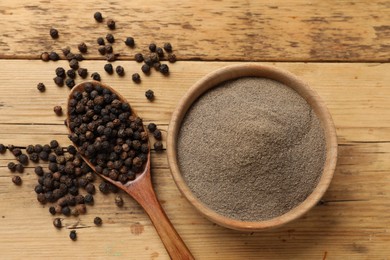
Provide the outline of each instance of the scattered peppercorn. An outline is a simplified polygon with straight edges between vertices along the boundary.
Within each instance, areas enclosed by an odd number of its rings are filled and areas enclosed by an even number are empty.
[[[39,176],[43,176],[44,172],[42,167],[40,166],[36,166],[34,170],[35,173]]]
[[[65,69],[61,67],[57,67],[55,71],[56,75],[59,77],[65,78],[66,77],[65,70]]]
[[[16,157],[22,154],[22,152],[20,148],[14,148],[10,149],[10,150],[15,157]]]
[[[164,56],[164,52],[162,48],[161,47],[157,47],[156,50],[156,52],[159,57],[163,57]]]
[[[154,143],[154,148],[156,152],[160,152],[163,151],[163,143],[160,141],[158,141]]]
[[[57,116],[61,116],[62,114],[62,107],[60,106],[55,106],[53,109],[54,111]]]
[[[55,218],[53,221],[53,225],[57,228],[59,229],[62,228],[62,222],[60,218]]]
[[[169,73],[169,69],[168,65],[164,64],[161,64],[160,67],[160,72],[165,75],[168,75]]]
[[[94,220],[94,224],[97,226],[101,226],[102,224],[102,219],[99,217],[95,217]]]
[[[124,203],[122,197],[119,195],[115,197],[115,203],[118,207],[122,207]]]
[[[49,53],[48,52],[45,52],[41,53],[40,57],[42,61],[49,61],[50,59]]]
[[[71,52],[70,47],[66,47],[61,50],[64,56],[66,56]]]
[[[22,154],[18,156],[17,159],[21,164],[26,165],[28,164],[28,156],[24,154]]]
[[[172,53],[168,54],[168,61],[171,63],[175,63],[176,61],[176,55],[174,54],[170,54]]]
[[[67,78],[65,82],[66,85],[71,89],[75,86],[75,82],[74,79],[71,78]]]
[[[99,21],[99,23],[103,21],[103,17],[101,13],[99,12],[95,12],[94,14],[94,18],[98,23]]]
[[[79,51],[82,53],[86,53],[88,48],[86,44],[83,42],[79,44],[78,47]]]
[[[116,70],[116,73],[120,76],[124,76],[125,72],[124,68],[122,66],[118,65],[115,70]]]
[[[79,76],[84,79],[85,78],[88,76],[88,70],[85,68],[79,68],[77,71]]]
[[[150,133],[152,133],[157,129],[157,125],[154,123],[149,123],[147,127]]]
[[[58,54],[55,52],[53,51],[49,53],[49,56],[50,60],[54,61],[58,61],[60,58]]]
[[[102,55],[105,55],[106,54],[106,50],[105,46],[101,46],[98,48],[98,52]]]
[[[135,43],[134,38],[132,37],[127,37],[125,41],[125,44],[130,47],[134,47]]]
[[[149,91],[148,89],[145,93],[146,98],[150,101],[154,100],[154,92],[153,91],[149,89]]]
[[[113,67],[111,63],[108,63],[104,65],[104,69],[107,73],[112,74],[113,72]]]
[[[56,210],[54,206],[50,206],[52,207],[49,207],[49,212],[51,215],[55,215],[56,214]]]
[[[134,56],[136,61],[138,62],[142,62],[144,59],[142,54],[140,53],[136,53],[138,54],[134,54],[136,55]]]
[[[16,185],[21,185],[22,184],[22,180],[20,176],[13,176],[12,178],[12,182]]]
[[[154,138],[157,140],[161,140],[162,138],[162,134],[160,130],[158,129],[156,129],[153,133]]]
[[[115,41],[115,39],[113,35],[109,33],[109,34],[106,35],[106,40],[110,43],[114,43]]]
[[[164,47],[163,45],[165,51],[168,52],[172,52],[172,45],[169,43],[164,43]]]
[[[109,45],[105,45],[105,50],[107,54],[109,54],[113,52],[113,48],[112,45],[108,44]]]
[[[77,234],[75,230],[71,230],[73,231],[70,231],[70,236],[69,234],[70,239],[74,241],[77,240]]]
[[[91,78],[94,80],[99,81],[101,81],[101,78],[99,73],[95,72],[91,74]]]
[[[37,88],[40,92],[44,92],[46,88],[44,84],[43,83],[39,83],[37,84]]]
[[[149,45],[149,49],[151,52],[155,52],[157,47],[156,44],[152,43],[150,44]]]
[[[98,37],[97,40],[98,45],[103,45],[104,47],[105,43],[104,38],[102,37]]]
[[[88,193],[92,195],[93,194],[95,193],[95,186],[91,183],[89,183],[85,188],[85,189]]]
[[[51,28],[50,31],[50,35],[53,39],[57,39],[59,35],[58,30],[54,28]]]
[[[20,163],[19,163],[15,165],[15,170],[20,173],[23,173],[24,169],[24,166]]]
[[[136,83],[140,83],[141,79],[140,75],[138,73],[134,73],[133,75],[132,73],[132,80]]]
[[[69,65],[72,69],[77,70],[79,68],[79,64],[77,59],[72,59],[69,63]]]
[[[106,57],[106,60],[110,62],[112,62],[116,60],[119,55],[120,54],[116,54],[110,53],[112,54],[108,54]]]
[[[6,146],[4,144],[0,144],[0,153],[4,153],[6,150]]]
[[[108,19],[107,21],[107,25],[109,29],[114,30],[116,26],[115,21],[111,19]]]
[[[91,205],[95,202],[94,201],[93,195],[89,194],[87,194],[86,196],[85,194],[84,200],[85,204],[87,204]]]
[[[150,72],[150,66],[146,64],[143,64],[141,68],[141,70],[144,72],[142,73],[149,74]]]
[[[57,86],[63,86],[64,84],[64,79],[61,77],[55,76],[57,77],[53,78],[54,81]]]

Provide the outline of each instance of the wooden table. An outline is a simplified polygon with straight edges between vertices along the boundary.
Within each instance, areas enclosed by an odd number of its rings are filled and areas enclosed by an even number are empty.
[[[359,1],[239,1],[235,0],[215,1],[104,1],[51,1],[3,0],[0,4],[0,142],[24,147],[29,144],[44,144],[55,138],[64,146],[70,144],[62,118],[52,113],[55,105],[65,105],[68,89],[56,87],[52,79],[57,66],[68,66],[66,61],[44,62],[38,59],[42,51],[61,50],[65,45],[77,50],[77,44],[84,41],[91,48],[81,66],[100,73],[104,82],[114,87],[124,95],[144,119],[145,123],[155,122],[166,132],[171,114],[178,101],[192,84],[209,72],[226,65],[249,62],[268,64],[289,70],[308,82],[327,103],[337,128],[339,147],[339,158],[334,178],[323,202],[297,221],[277,230],[255,233],[243,233],[217,226],[203,217],[181,196],[170,175],[165,152],[160,154],[152,153],[152,168],[153,180],[159,199],[175,227],[197,259],[387,259],[390,255],[390,85],[390,1],[383,0]],[[121,209],[114,205],[114,194],[107,195],[97,194],[95,206],[88,208],[88,213],[79,217],[67,217],[64,224],[77,226],[78,242],[69,240],[69,227],[57,231],[51,223],[53,218],[48,212],[48,205],[42,206],[37,202],[34,190],[37,178],[33,171],[34,164],[30,163],[22,177],[24,183],[20,186],[13,185],[7,163],[15,159],[8,150],[0,159],[0,259],[64,258],[89,259],[168,259],[167,254],[158,236],[145,213],[131,198],[125,196],[125,206]],[[154,71],[138,85],[131,82],[131,73],[140,71],[140,65],[132,59],[137,51],[145,52],[150,41],[159,44],[170,41],[180,62],[170,64],[171,74],[167,78]],[[104,59],[97,52],[96,38],[109,32],[106,26],[95,22],[92,15],[96,11],[101,11],[104,16],[117,20],[115,51],[122,55],[115,65],[124,65],[126,77],[110,76],[103,71]],[[136,49],[128,48],[121,42],[128,35],[136,39]],[[147,102],[143,93],[148,89],[154,89],[157,99],[152,103]],[[50,39],[49,30],[52,26],[58,29],[61,36],[56,40]],[[103,217],[103,227],[95,227],[92,222],[95,216]],[[46,93],[39,93],[36,88],[38,82],[46,83]]]

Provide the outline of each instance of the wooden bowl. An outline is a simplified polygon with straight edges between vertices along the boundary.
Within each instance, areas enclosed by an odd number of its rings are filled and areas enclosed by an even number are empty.
[[[205,216],[212,221],[218,224],[232,229],[244,231],[258,231],[277,227],[294,220],[301,216],[316,205],[327,189],[332,179],[336,164],[337,158],[337,141],[335,128],[330,114],[325,105],[316,92],[294,75],[284,70],[269,66],[252,64],[226,66],[207,75],[193,85],[180,101],[173,113],[169,126],[167,144],[168,161],[174,181],[181,192],[191,204]],[[223,82],[229,80],[247,76],[254,77],[268,78],[279,82],[295,90],[298,94],[302,96],[313,109],[321,122],[324,131],[326,142],[326,159],[323,171],[319,181],[317,185],[309,196],[300,204],[283,215],[268,220],[251,222],[233,219],[220,215],[201,202],[192,192],[187,185],[179,170],[177,155],[177,140],[182,121],[191,105],[195,101],[205,92]]]

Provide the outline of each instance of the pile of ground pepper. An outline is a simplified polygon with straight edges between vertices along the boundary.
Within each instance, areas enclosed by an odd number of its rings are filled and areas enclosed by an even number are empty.
[[[267,220],[284,214],[304,201],[316,186],[322,173],[326,155],[326,147],[324,133],[317,115],[305,100],[292,89],[278,82],[265,78],[246,77],[227,81],[206,92],[191,107],[184,118],[179,134],[177,149],[179,168],[188,186],[199,200],[216,212],[230,218],[246,221]]]

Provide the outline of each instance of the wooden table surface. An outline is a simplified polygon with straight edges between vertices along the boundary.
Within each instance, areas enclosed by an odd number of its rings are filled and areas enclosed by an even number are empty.
[[[76,50],[77,44],[84,41],[91,48],[81,66],[102,74],[102,81],[114,87],[124,95],[144,119],[145,123],[156,122],[164,131],[164,141],[171,114],[179,100],[191,85],[209,72],[227,65],[251,62],[273,65],[293,72],[311,85],[326,102],[336,124],[339,146],[339,158],[334,178],[321,203],[300,219],[276,230],[254,233],[244,233],[217,226],[203,217],[181,196],[170,175],[165,152],[158,154],[152,151],[152,175],[156,191],[164,209],[179,233],[197,259],[388,259],[390,255],[390,63],[390,0],[330,1],[307,1],[301,0],[279,1],[232,0],[218,1],[124,1],[52,1],[2,0],[0,5],[0,143],[24,147],[30,144],[44,144],[55,138],[64,146],[70,144],[62,117],[55,116],[52,109],[56,105],[65,105],[68,89],[56,87],[53,80],[55,67],[68,66],[66,61],[44,62],[38,59],[42,51],[58,51],[67,45]],[[88,207],[88,214],[77,217],[68,217],[63,221],[69,226],[57,231],[52,224],[53,217],[48,212],[48,205],[42,206],[37,202],[34,187],[37,181],[32,162],[21,176],[24,183],[20,186],[13,185],[7,163],[15,158],[8,151],[0,157],[0,259],[13,259],[69,258],[76,259],[165,259],[169,258],[155,230],[142,208],[129,197],[125,197],[125,207],[115,207],[113,194],[105,195],[97,193],[94,207]],[[150,41],[159,44],[171,41],[179,61],[170,65],[171,73],[167,78],[153,71],[150,76],[144,77],[133,57],[137,51],[145,52]],[[93,16],[94,11],[101,11],[105,17],[116,19],[117,29],[111,33],[118,39],[113,48],[122,55],[113,65],[124,65],[126,77],[110,76],[102,68],[106,62],[97,52],[96,38],[109,32],[107,27],[94,21]],[[128,48],[121,42],[128,35],[136,39],[136,49]],[[156,100],[152,103],[145,101],[144,92],[149,88],[155,90]],[[78,241],[72,242],[68,236],[71,225],[77,226]],[[140,85],[132,83],[130,74],[140,72],[144,79]],[[58,29],[61,36],[56,40],[50,39],[49,30],[52,26]],[[92,222],[95,216],[103,217],[103,227],[95,227]],[[38,82],[46,83],[46,93],[39,93],[36,88]]]

